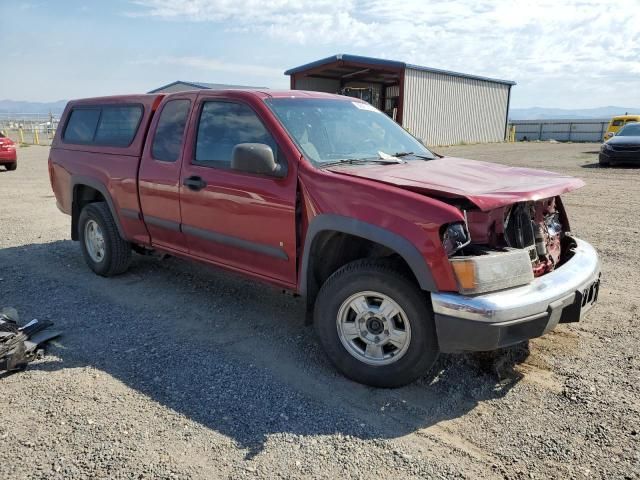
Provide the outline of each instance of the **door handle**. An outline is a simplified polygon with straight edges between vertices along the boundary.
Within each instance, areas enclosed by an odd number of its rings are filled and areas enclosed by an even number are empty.
[[[201,190],[207,186],[207,184],[201,177],[197,176],[191,176],[183,179],[183,185],[187,186],[190,190],[197,191]]]

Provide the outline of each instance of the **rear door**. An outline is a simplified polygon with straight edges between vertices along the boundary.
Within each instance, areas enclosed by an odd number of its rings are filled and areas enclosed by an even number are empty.
[[[296,190],[296,161],[292,158],[286,158],[279,142],[268,125],[275,122],[261,101],[201,92],[194,110],[193,126],[190,130],[181,176],[181,200],[182,230],[187,240],[190,254],[232,269],[245,272],[279,284],[296,285],[296,227],[295,214]],[[232,148],[238,143],[263,143],[270,146],[279,162],[287,165],[287,174],[284,179],[235,171],[230,168]]]
[[[180,192],[180,172],[184,149],[186,126],[197,94],[192,93],[169,96],[161,105],[152,123],[140,166],[138,180],[141,210],[153,245],[181,252],[187,252],[188,248],[185,236],[181,231]]]

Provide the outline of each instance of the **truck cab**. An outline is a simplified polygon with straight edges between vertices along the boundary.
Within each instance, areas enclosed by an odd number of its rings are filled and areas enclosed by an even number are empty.
[[[580,180],[552,173],[436,155],[381,112],[359,99],[316,92],[282,91],[205,90],[164,95],[135,95],[78,100],[68,103],[51,149],[48,167],[59,210],[72,216],[71,238],[79,241],[87,265],[98,275],[113,276],[127,271],[134,253],[159,252],[229,270],[307,298],[308,315],[329,358],[345,375],[368,385],[391,387],[409,383],[428,371],[440,352],[490,350],[540,336],[562,322],[578,321],[597,301],[600,273],[598,256],[589,244],[572,236],[560,195],[584,185]]]

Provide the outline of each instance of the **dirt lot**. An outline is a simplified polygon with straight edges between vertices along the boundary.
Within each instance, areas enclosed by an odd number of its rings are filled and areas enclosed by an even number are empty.
[[[533,143],[457,147],[439,150],[446,154],[559,171],[584,178],[588,186],[565,197],[574,232],[594,244],[602,255],[604,280],[598,305],[582,323],[560,326],[555,332],[491,359],[475,355],[442,355],[431,375],[412,385],[398,390],[376,390],[347,381],[331,368],[315,341],[312,329],[303,325],[303,302],[240,278],[173,259],[163,261],[137,256],[130,272],[114,279],[97,278],[84,264],[77,244],[69,239],[70,219],[58,212],[48,184],[46,147],[22,148],[17,172],[0,172],[0,305],[17,307],[25,319],[46,317],[65,331],[44,357],[25,372],[0,378],[0,478],[640,478],[640,259],[637,242],[640,230],[640,168],[596,168],[596,145]]]

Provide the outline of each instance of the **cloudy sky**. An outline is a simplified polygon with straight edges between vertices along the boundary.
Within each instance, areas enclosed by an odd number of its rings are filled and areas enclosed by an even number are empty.
[[[609,105],[640,106],[640,0],[459,0],[360,1],[356,0],[178,0],[40,1],[0,0],[0,51],[4,62],[0,76],[0,98],[19,100],[44,101],[108,94],[143,92],[178,79],[222,83],[235,83],[287,88],[289,79],[282,74],[285,69],[340,52],[394,59],[410,63],[516,81],[511,104],[515,107],[585,108]]]

